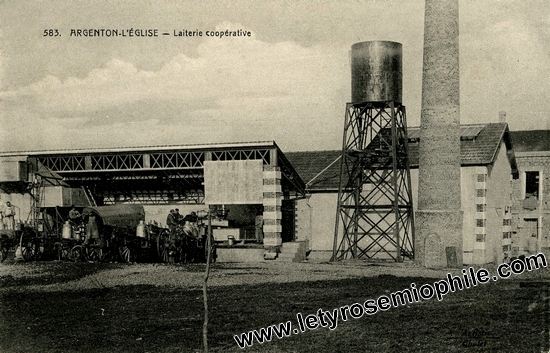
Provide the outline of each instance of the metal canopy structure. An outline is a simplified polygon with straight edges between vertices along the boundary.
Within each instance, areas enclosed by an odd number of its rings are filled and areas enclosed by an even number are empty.
[[[103,205],[119,203],[154,204],[183,203],[204,203],[204,161],[261,160],[262,164],[279,167],[282,175],[281,183],[285,198],[304,197],[306,186],[274,141],[263,142],[177,146],[160,146],[125,148],[54,151],[9,152],[0,154],[0,156],[17,155],[25,155],[35,171],[40,169],[52,171],[71,187],[84,188],[92,204]]]
[[[402,262],[404,257],[413,259],[414,229],[412,198],[405,107],[393,101],[384,102],[348,103],[346,108],[336,221],[332,261],[354,258],[381,259]]]

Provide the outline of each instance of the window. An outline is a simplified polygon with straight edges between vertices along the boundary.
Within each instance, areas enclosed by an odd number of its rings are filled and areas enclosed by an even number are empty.
[[[476,227],[485,227],[485,219],[477,219],[476,222]]]
[[[529,197],[533,196],[538,199],[539,183],[539,171],[529,171],[525,173],[525,198],[529,198]]]
[[[507,239],[511,238],[511,232],[503,232],[503,239]]]
[[[485,236],[486,238],[485,234],[476,234],[476,242],[485,242]]]
[[[476,211],[479,212],[485,212],[486,210],[486,205],[484,204],[477,204],[476,207]]]
[[[487,177],[487,174],[478,174],[477,177],[477,181],[480,182],[485,182]]]
[[[476,189],[476,196],[479,197],[485,197],[486,195],[486,189]]]
[[[503,226],[511,226],[511,219],[503,219]]]
[[[511,250],[511,245],[504,245],[503,248],[503,252],[506,252]]]

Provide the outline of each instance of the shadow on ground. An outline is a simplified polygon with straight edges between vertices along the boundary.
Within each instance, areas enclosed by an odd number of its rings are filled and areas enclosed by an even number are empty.
[[[403,278],[385,275],[380,277],[326,281],[209,288],[209,340],[211,351],[224,352],[489,352],[539,352],[541,345],[541,331],[545,321],[540,290],[536,288],[520,288],[518,280],[504,280],[449,294],[440,302],[435,299],[398,307],[373,315],[338,323],[337,329],[319,328],[262,344],[255,342],[251,347],[241,350],[233,339],[234,335],[291,320],[293,328],[297,328],[296,313],[306,316],[317,312],[319,308],[329,310],[373,298],[406,288],[413,282],[419,286],[423,283],[433,283],[434,279],[418,278]],[[201,291],[151,286],[122,286],[81,291],[45,293],[6,289],[1,293],[0,322],[0,352],[41,352],[202,352],[203,299]],[[75,276],[85,275],[93,267],[81,271],[77,269]],[[63,281],[63,276],[53,277]]]

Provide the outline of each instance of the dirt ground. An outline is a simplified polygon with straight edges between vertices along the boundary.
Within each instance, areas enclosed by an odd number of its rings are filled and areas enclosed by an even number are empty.
[[[202,292],[203,265],[125,264],[51,262],[21,263],[6,261],[0,265],[0,353],[70,352],[202,352],[203,297]],[[440,301],[433,299],[403,306],[341,323],[333,331],[322,327],[261,344],[256,342],[244,351],[254,352],[540,352],[549,339],[547,330],[550,324],[550,314],[547,309],[548,301],[538,284],[550,280],[548,269],[542,269],[448,294]],[[407,288],[414,282],[418,286],[445,278],[448,270],[427,270],[411,264],[367,264],[363,262],[329,263],[279,263],[275,261],[255,264],[213,264],[209,282],[209,344],[211,352],[240,352],[233,335],[289,321],[297,325],[296,313],[307,315],[316,313],[319,309],[330,310]],[[487,268],[493,275],[495,268]]]

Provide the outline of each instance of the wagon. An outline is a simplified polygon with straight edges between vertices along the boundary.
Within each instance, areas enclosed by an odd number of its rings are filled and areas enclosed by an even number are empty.
[[[18,226],[16,230],[0,230],[0,263],[6,260],[10,252],[13,252],[15,259],[21,259],[25,261],[29,261],[54,258],[55,252],[55,244],[56,238],[49,235],[49,234],[37,232],[34,228],[24,224]]]
[[[157,239],[157,252],[160,261],[165,263],[172,262],[184,263],[193,262],[206,262],[207,255],[206,242],[207,232],[205,224],[200,224],[193,230],[184,227],[178,226],[171,230],[166,229],[159,233]],[[215,259],[215,246],[213,242],[213,255],[212,259]]]
[[[146,231],[139,232],[141,228],[145,228],[144,221],[145,213],[142,205],[132,205],[123,204],[117,205],[90,207],[85,208],[82,213],[85,229],[85,236],[65,254],[68,259],[76,261],[102,261],[145,262],[151,261],[156,247]]]

